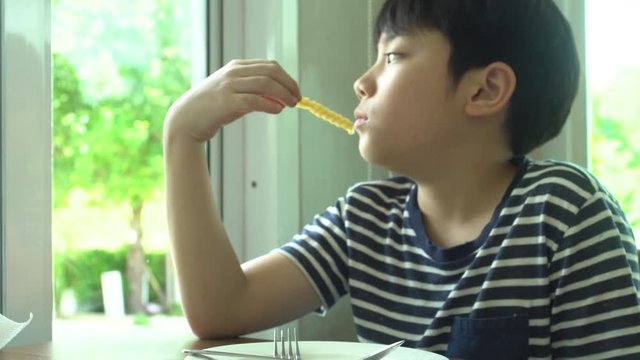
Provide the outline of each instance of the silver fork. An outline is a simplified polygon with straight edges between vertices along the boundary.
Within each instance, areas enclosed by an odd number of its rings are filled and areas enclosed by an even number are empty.
[[[201,349],[183,349],[183,353],[209,359],[215,359],[211,356],[221,356],[236,357],[256,359],[271,359],[302,360],[298,342],[298,340],[296,328],[293,328],[293,337],[292,339],[290,329],[287,329],[286,342],[285,339],[284,330],[280,330],[274,329],[273,352],[273,356],[248,354],[210,349],[199,350]]]
[[[286,344],[285,341],[284,330],[282,329],[278,332],[278,330],[274,328],[274,339],[273,341],[274,345],[273,356],[275,359],[302,360],[300,352],[299,347],[297,332],[296,328],[293,328],[293,340],[291,334],[291,330],[287,327],[286,336]],[[280,335],[278,338],[278,333]]]

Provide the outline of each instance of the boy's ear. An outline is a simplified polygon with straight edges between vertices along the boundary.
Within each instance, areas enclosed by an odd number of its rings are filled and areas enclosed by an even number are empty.
[[[516,77],[514,72],[510,66],[503,62],[494,62],[483,68],[475,71],[471,75],[470,84],[471,88],[466,102],[465,111],[470,116],[478,117],[492,115],[507,109],[516,85]]]

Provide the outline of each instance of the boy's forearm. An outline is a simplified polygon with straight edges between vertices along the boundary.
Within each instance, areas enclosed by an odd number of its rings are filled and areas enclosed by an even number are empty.
[[[223,318],[234,313],[230,308],[245,282],[245,278],[216,210],[209,182],[204,145],[188,137],[170,133],[170,128],[165,135],[165,158],[167,215],[173,255],[181,288],[182,300],[187,317],[194,332],[201,337],[213,337],[219,330],[212,328],[217,324],[229,323]]]

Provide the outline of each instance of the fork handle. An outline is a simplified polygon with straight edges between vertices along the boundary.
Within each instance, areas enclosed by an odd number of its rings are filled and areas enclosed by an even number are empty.
[[[249,354],[237,353],[212,350],[183,349],[183,353],[187,354],[206,355],[212,355],[243,358],[262,359],[279,359],[272,356],[268,356]]]

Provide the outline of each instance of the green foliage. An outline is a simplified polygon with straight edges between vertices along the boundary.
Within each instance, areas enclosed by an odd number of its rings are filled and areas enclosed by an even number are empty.
[[[136,313],[133,320],[134,325],[143,326],[148,326],[150,325],[150,321],[149,316],[143,313]]]
[[[125,264],[125,252],[124,249],[113,252],[101,250],[95,250],[55,254],[54,271],[55,277],[54,281],[56,298],[56,303],[59,303],[59,297],[63,289],[73,289],[77,300],[79,310],[85,312],[94,312],[103,311],[101,285],[101,276],[102,272],[117,270],[124,274]]]
[[[161,193],[163,183],[162,132],[164,115],[172,102],[190,86],[191,78],[188,46],[184,46],[186,29],[186,3],[179,0],[150,0],[146,1],[98,0],[84,3],[71,0],[57,0],[53,9],[54,39],[53,49],[54,193],[54,210],[67,210],[81,203],[85,207],[129,209],[128,222],[136,243],[134,248],[125,255],[129,279],[128,304],[138,310],[141,278],[145,269],[139,254],[143,246],[143,209]],[[56,295],[73,279],[85,278],[86,283],[73,283],[79,302],[91,310],[100,295],[94,286],[100,277],[84,271],[85,264],[77,263],[75,268],[60,266],[60,271],[77,274],[60,280]],[[56,232],[62,234],[65,243],[59,248],[68,248],[79,244],[73,222],[55,224]],[[111,237],[113,242],[122,243],[122,238]]]
[[[181,305],[177,303],[173,303],[169,305],[169,308],[168,315],[175,316],[184,316],[184,311],[182,305]]]
[[[601,92],[592,94],[592,157],[593,171],[617,198],[626,214],[633,228],[640,229],[640,193],[636,190],[640,180],[640,134],[640,129],[636,123],[640,116],[640,103],[638,99],[637,85],[640,81],[640,68],[627,68],[620,72],[608,88]]]
[[[126,247],[116,251],[96,250],[75,251],[55,254],[54,259],[54,283],[56,298],[56,304],[60,304],[60,297],[64,289],[74,289],[79,311],[84,312],[100,312],[104,310],[103,306],[101,284],[101,273],[108,271],[120,271],[123,276],[123,290],[126,294],[127,284],[125,273],[126,269]],[[150,253],[145,255],[146,261],[151,271],[162,287],[166,286],[165,267],[165,253]],[[159,303],[158,295],[150,290],[149,297],[150,302]]]
[[[87,130],[88,114],[89,108],[83,98],[76,70],[65,55],[53,53],[53,98],[52,102],[54,122],[53,148],[54,168],[54,207],[66,205],[67,201],[67,195],[77,182],[77,177],[81,174],[75,166],[76,159],[82,156],[90,146],[83,136]]]
[[[175,6],[175,1],[158,1],[153,20],[155,36],[155,42],[143,44],[145,48],[151,48],[153,55],[143,61],[118,63],[117,76],[112,82],[124,84],[123,91],[116,93],[107,92],[104,96],[88,100],[81,95],[86,91],[69,57],[64,54],[54,53],[53,62],[53,78],[54,158],[55,207],[65,206],[70,192],[77,187],[91,194],[92,203],[96,205],[117,205],[128,203],[133,209],[160,193],[163,180],[162,171],[162,124],[165,113],[171,103],[190,85],[190,68],[187,55],[176,50],[176,23],[170,12]]]

